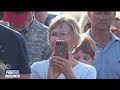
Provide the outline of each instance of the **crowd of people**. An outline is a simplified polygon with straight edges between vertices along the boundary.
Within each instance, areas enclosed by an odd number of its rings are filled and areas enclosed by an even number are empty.
[[[116,11],[95,11],[81,12],[79,19],[67,13],[58,15],[54,15],[50,14],[46,11],[18,11],[10,12],[5,11],[0,21],[0,79],[6,79],[5,74],[7,70],[19,70],[20,79],[120,79],[120,54],[119,56],[120,50],[120,16],[116,15]]]

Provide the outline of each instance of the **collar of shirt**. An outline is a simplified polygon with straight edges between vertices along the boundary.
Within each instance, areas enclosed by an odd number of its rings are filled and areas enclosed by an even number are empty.
[[[32,27],[34,24],[34,19],[33,19],[29,26],[23,30],[19,32],[21,33],[21,34],[25,36],[25,35],[31,26]]]

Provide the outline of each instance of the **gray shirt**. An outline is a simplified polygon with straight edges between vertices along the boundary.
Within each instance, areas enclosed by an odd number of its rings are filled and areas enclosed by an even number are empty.
[[[30,59],[30,65],[34,62],[35,62],[48,59],[49,58],[51,54],[51,50],[48,44],[48,27],[43,24],[40,23],[36,21],[33,21],[32,25],[28,28],[24,35],[28,48],[28,51]]]

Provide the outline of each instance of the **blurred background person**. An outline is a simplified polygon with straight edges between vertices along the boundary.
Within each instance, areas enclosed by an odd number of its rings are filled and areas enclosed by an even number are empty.
[[[35,11],[34,16],[37,21],[43,24],[45,23],[47,16],[48,16],[47,11]]]
[[[118,15],[116,15],[112,23],[111,30],[116,36],[120,38],[120,16]]]
[[[49,26],[52,20],[53,19],[62,12],[57,11],[59,12],[49,12],[48,10],[47,15],[47,16],[46,20],[44,24],[47,26]]]
[[[76,11],[73,12],[63,11],[59,14],[62,15],[70,15],[74,17],[74,19],[75,17],[78,22],[79,22],[80,19],[82,14],[86,12],[78,11],[80,12],[74,12]]]
[[[51,22],[52,18],[53,19],[58,15],[67,15],[65,14],[70,15],[76,18],[77,20],[78,22],[81,16],[84,12],[79,11],[81,12],[70,12],[66,11],[68,12],[64,11],[55,11],[57,12],[51,11],[52,12],[48,11],[47,13],[47,17],[44,24],[47,26],[49,26]]]
[[[79,22],[81,33],[85,33],[87,30],[91,28],[91,23],[86,12],[84,12],[81,16]]]

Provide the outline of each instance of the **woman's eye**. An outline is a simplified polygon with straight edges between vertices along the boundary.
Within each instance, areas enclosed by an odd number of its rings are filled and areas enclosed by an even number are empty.
[[[75,57],[76,60],[80,60],[80,57]]]
[[[52,33],[51,36],[57,36],[57,34],[56,33]]]
[[[89,60],[91,58],[89,57],[84,57],[84,60]]]
[[[63,36],[66,36],[66,34],[64,33],[60,34]]]

